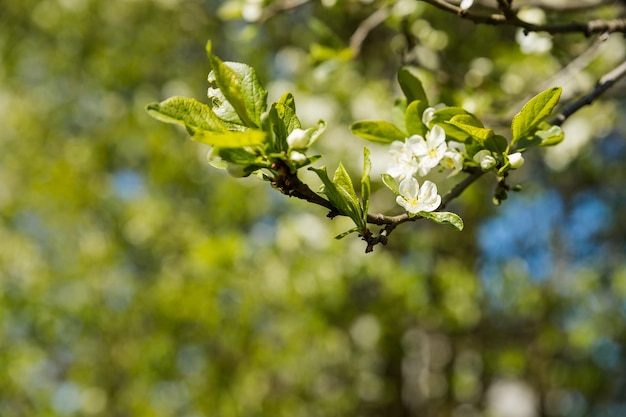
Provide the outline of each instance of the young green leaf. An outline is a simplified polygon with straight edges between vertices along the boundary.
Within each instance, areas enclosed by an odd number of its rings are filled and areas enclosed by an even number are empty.
[[[464,223],[460,216],[450,212],[423,212],[423,211],[419,213],[420,216],[438,223],[448,225],[454,228],[459,231],[462,231],[464,227]]]
[[[333,182],[339,190],[342,190],[348,198],[350,202],[352,207],[359,206],[359,202],[351,179],[345,168],[341,162],[340,162],[336,171],[333,178]]]
[[[404,141],[407,136],[407,134],[403,132],[390,122],[379,120],[365,120],[354,122],[350,127],[351,132],[356,136],[370,141],[387,144],[397,140]]]
[[[564,133],[560,126],[552,126],[548,129],[538,131],[534,134],[541,139],[540,146],[553,146],[561,142],[564,138]]]
[[[216,133],[218,132],[197,131],[192,137],[192,139],[204,144],[221,147],[222,148],[239,148],[247,146],[252,146],[261,145],[266,142],[267,136],[265,132],[257,129],[248,129],[244,131],[231,131]]]
[[[211,42],[208,42],[206,48],[207,52],[213,72],[214,80],[218,87],[232,106],[246,126],[253,127],[261,127],[261,115],[266,109],[267,92],[262,86],[254,69],[246,64],[231,62],[223,62],[211,52]]]
[[[334,237],[338,240],[342,239],[348,235],[352,233],[357,233],[361,232],[360,228],[359,227],[355,227],[355,228],[350,229]]]
[[[507,149],[508,145],[508,141],[503,136],[499,135],[493,135],[485,140],[483,146],[488,150],[498,154],[504,153]]]
[[[295,114],[296,110],[295,100],[292,94],[293,93],[288,92],[283,94],[280,98],[278,102],[284,104],[288,106],[292,109]]]
[[[534,131],[539,125],[543,121],[549,116],[558,102],[562,91],[561,87],[553,87],[538,94],[525,104],[519,113],[514,116],[511,127],[512,133],[512,145],[521,139],[534,134]]]
[[[199,131],[220,132],[226,131],[227,127],[217,116],[209,106],[194,99],[182,97],[172,97],[159,103],[151,103],[146,106],[146,110],[149,115],[162,122],[179,124],[185,126],[190,133],[192,135]]]
[[[367,216],[369,209],[370,196],[371,192],[370,175],[371,167],[370,152],[368,148],[364,146],[364,158],[362,175],[361,184],[361,191],[362,209],[363,219],[364,223],[367,223]]]
[[[310,167],[309,170],[315,172],[322,181],[324,186],[322,193],[325,193],[329,200],[338,210],[352,219],[359,230],[365,230],[366,224],[363,220],[363,216],[362,211],[355,193],[350,179],[341,162],[335,174],[332,182],[328,176],[325,167],[318,168]]]
[[[405,116],[405,126],[409,136],[415,135],[419,135],[424,137],[428,131],[428,129],[422,121],[422,115],[426,107],[421,101],[412,101],[406,109]]]
[[[491,129],[480,127],[475,126],[455,121],[449,121],[444,123],[454,126],[460,130],[466,133],[481,143],[494,135],[494,131]]]
[[[384,173],[381,176],[383,183],[397,196],[401,195],[401,193],[399,189],[399,186],[395,179],[390,174]]]
[[[407,99],[407,104],[417,100],[427,105],[428,103],[427,97],[422,84],[415,72],[415,70],[409,67],[401,67],[398,72],[398,81],[404,94]]]

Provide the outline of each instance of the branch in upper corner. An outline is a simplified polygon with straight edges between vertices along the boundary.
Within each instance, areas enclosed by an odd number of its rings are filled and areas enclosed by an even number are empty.
[[[569,117],[582,108],[592,103],[607,90],[617,82],[618,80],[626,75],[626,60],[617,67],[602,77],[598,82],[593,90],[588,94],[580,98],[567,106],[553,119],[552,124],[557,125],[562,125]]]
[[[350,39],[349,45],[355,56],[359,55],[363,43],[368,34],[376,27],[385,21],[389,17],[390,13],[388,8],[383,7],[377,10],[367,18],[362,21]]]
[[[421,0],[447,12],[452,13],[478,24],[503,25],[518,27],[523,29],[528,32],[546,32],[554,34],[561,33],[581,33],[587,36],[596,33],[602,33],[606,32],[611,33],[617,32],[626,33],[626,19],[600,20],[594,20],[587,22],[555,23],[543,24],[533,24],[517,18],[510,8],[504,7],[506,12],[487,15],[481,15],[472,13],[457,6],[442,0]],[[499,4],[504,5],[505,1],[500,1]]]

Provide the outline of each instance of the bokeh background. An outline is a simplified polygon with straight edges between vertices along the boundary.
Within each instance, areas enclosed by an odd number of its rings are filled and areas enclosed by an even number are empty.
[[[526,164],[509,179],[525,187],[497,208],[490,202],[496,179],[486,176],[449,207],[463,217],[467,227],[462,233],[422,221],[396,229],[389,245],[364,255],[365,244],[352,235],[338,242],[332,237],[350,227],[343,219],[328,220],[323,209],[284,197],[256,178],[236,179],[206,164],[206,147],[188,140],[184,130],[149,119],[143,106],[175,94],[205,100],[209,67],[203,46],[210,38],[219,57],[254,65],[273,98],[291,90],[305,126],[324,118],[330,127],[316,146],[331,170],[342,160],[357,178],[364,144],[372,149],[375,172],[385,169],[386,148],[362,142],[348,132],[349,122],[365,118],[390,119],[393,101],[399,94],[394,75],[403,58],[418,66],[432,102],[462,105],[499,130],[530,96],[552,85],[564,86],[564,103],[589,91],[599,77],[624,59],[626,48],[619,33],[601,42],[579,35],[525,37],[513,28],[478,26],[413,0],[238,1],[194,0],[3,0],[0,9],[0,416],[220,417],[297,416],[609,417],[626,415],[626,190],[626,129],[623,87],[616,86],[600,102],[584,109],[565,123],[566,139],[559,147],[527,153]],[[624,11],[616,3],[567,13],[554,9],[528,11],[532,20],[612,18]],[[397,214],[391,193],[375,182],[372,210]],[[374,22],[362,42],[352,36],[370,15]]]

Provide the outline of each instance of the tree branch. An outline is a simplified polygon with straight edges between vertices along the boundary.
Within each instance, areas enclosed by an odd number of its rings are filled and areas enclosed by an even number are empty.
[[[626,74],[626,60],[614,69],[602,77],[591,92],[566,106],[550,123],[561,126],[569,117],[582,108],[593,103],[595,100],[612,86],[621,78]]]
[[[350,38],[349,45],[355,56],[359,55],[363,43],[369,33],[376,27],[382,23],[388,18],[390,13],[388,7],[384,7],[377,10],[364,20],[363,20]]]
[[[617,32],[626,33],[626,19],[602,20],[594,20],[587,22],[582,22],[539,24],[530,23],[519,19],[510,7],[510,3],[505,0],[498,0],[499,7],[504,11],[500,13],[488,15],[480,15],[472,13],[457,6],[442,0],[420,0],[447,12],[452,13],[478,24],[503,25],[518,27],[523,29],[527,32],[547,32],[552,34],[563,33],[581,33],[588,36],[594,33],[601,33],[606,32],[610,33]]]

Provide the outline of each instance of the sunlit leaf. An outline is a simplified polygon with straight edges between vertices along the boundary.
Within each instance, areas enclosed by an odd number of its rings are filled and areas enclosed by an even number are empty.
[[[209,106],[194,99],[183,97],[172,97],[159,103],[152,103],[147,105],[146,110],[149,115],[162,122],[179,124],[185,126],[193,134],[198,131],[221,132],[228,130],[226,126],[216,115]]]
[[[425,109],[424,103],[420,101],[413,101],[407,106],[405,114],[405,126],[409,136],[415,135],[419,135],[424,137],[428,131],[428,129],[422,121],[422,115]]]
[[[408,103],[415,101],[419,101],[427,105],[428,103],[427,97],[422,84],[415,71],[415,70],[409,67],[401,67],[398,72],[398,81]]]
[[[260,130],[254,129],[248,129],[242,132],[236,131],[228,131],[219,133],[203,131],[196,132],[192,137],[192,139],[205,144],[226,148],[237,148],[247,146],[261,145],[266,141],[267,137],[266,133]]]
[[[460,216],[450,212],[420,212],[419,214],[420,216],[436,222],[441,224],[448,225],[454,228],[459,231],[462,231],[464,227],[464,223]]]
[[[267,92],[262,86],[254,69],[248,65],[242,63],[228,62],[224,62],[212,53],[211,46],[211,42],[208,42],[206,48],[213,71],[214,80],[217,85],[228,101],[233,107],[246,126],[253,127],[261,127],[261,115],[266,109]]]
[[[351,132],[356,136],[371,141],[381,143],[390,143],[396,140],[401,141],[406,139],[407,135],[390,122],[379,120],[365,120],[354,122],[350,127]]]
[[[361,183],[361,193],[362,207],[363,219],[364,223],[367,223],[367,214],[369,210],[369,206],[371,190],[370,175],[371,168],[370,151],[366,146],[364,149],[364,156],[362,176]]]
[[[541,139],[540,146],[553,146],[559,144],[564,138],[564,133],[560,126],[552,126],[546,130],[541,130],[536,132],[535,135]]]
[[[554,87],[540,93],[525,104],[521,110],[513,119],[511,127],[512,133],[512,143],[514,144],[519,140],[527,136],[532,135],[541,122],[545,120],[551,113],[558,102],[562,91],[561,87]]]

